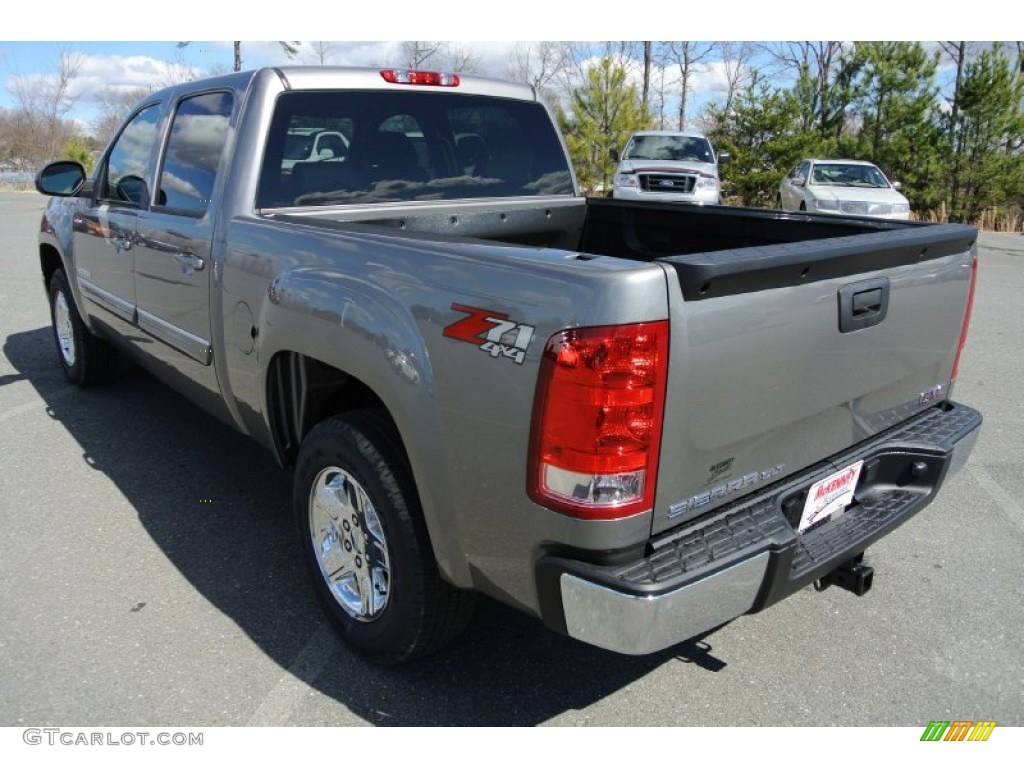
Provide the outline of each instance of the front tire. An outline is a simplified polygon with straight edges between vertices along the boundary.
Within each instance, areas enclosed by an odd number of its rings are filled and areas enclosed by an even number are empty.
[[[443,581],[433,554],[411,473],[389,418],[380,410],[363,410],[329,418],[312,429],[302,443],[295,472],[294,509],[301,546],[323,606],[342,638],[358,652],[380,663],[396,664],[430,653],[458,636],[471,616],[475,596]]]
[[[49,284],[51,315],[58,360],[68,379],[76,385],[84,387],[108,381],[118,369],[118,352],[108,342],[94,335],[85,327],[76,305],[65,274],[62,269],[57,269],[51,277]]]

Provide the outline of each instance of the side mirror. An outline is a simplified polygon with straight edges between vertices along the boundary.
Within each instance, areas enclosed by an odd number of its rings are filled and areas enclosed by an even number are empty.
[[[615,147],[611,147],[609,150],[609,155],[613,161],[618,162],[620,161],[620,155],[619,150]]]
[[[731,159],[731,154],[727,152],[720,152],[718,155],[718,159],[717,161],[719,166],[723,166],[729,163]]]
[[[806,180],[801,177],[796,177],[791,180],[791,185],[798,187],[802,187],[806,185]]]
[[[83,166],[75,161],[58,161],[47,165],[38,172],[34,181],[37,191],[45,195],[64,197],[74,196],[82,186],[86,176]]]
[[[902,183],[898,181],[893,181],[892,184],[893,189],[900,191],[902,188]]]
[[[145,180],[141,177],[136,175],[127,175],[120,178],[114,185],[114,190],[125,202],[129,202],[137,205],[144,205],[148,203],[149,194],[148,187]]]

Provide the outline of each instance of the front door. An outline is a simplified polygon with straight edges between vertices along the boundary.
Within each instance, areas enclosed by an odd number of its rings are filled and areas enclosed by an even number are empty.
[[[139,214],[148,203],[151,153],[155,143],[160,104],[153,104],[142,109],[125,127],[103,162],[93,198],[76,211],[73,222],[73,249],[78,283],[84,295],[91,303],[87,309],[90,315],[97,315],[93,307],[99,307],[129,322],[135,322],[136,298],[134,268],[136,249],[136,231]]]

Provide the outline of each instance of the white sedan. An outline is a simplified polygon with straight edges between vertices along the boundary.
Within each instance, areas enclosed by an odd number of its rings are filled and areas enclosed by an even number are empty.
[[[909,219],[911,207],[906,197],[899,192],[899,182],[891,183],[875,165],[869,162],[852,160],[826,160],[808,159],[800,162],[780,183],[777,206],[786,211],[801,211],[895,219]]]

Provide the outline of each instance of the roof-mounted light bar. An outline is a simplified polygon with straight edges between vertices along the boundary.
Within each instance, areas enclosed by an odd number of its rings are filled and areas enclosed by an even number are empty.
[[[450,87],[457,87],[460,83],[460,78],[456,74],[415,70],[397,69],[381,69],[380,74],[384,80],[390,83],[414,85]]]

